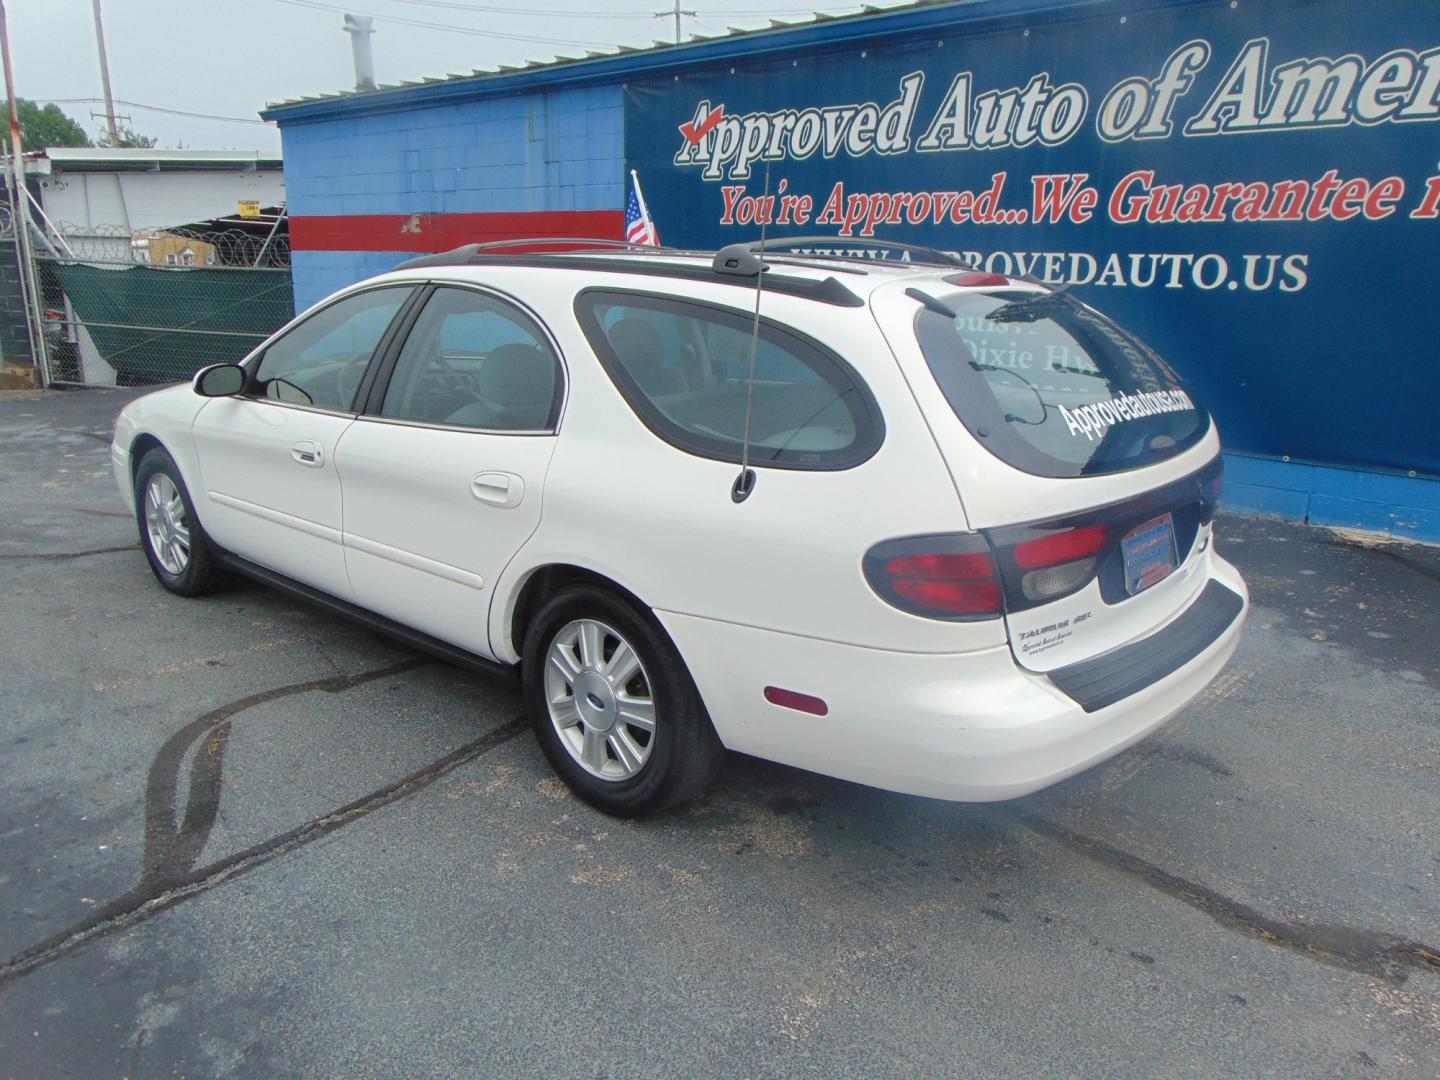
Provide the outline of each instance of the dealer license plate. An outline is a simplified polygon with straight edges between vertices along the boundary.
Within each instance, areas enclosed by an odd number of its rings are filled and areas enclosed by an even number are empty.
[[[1167,513],[1148,521],[1135,528],[1122,539],[1121,544],[1127,592],[1133,596],[1167,577],[1177,566],[1176,546],[1172,516]]]

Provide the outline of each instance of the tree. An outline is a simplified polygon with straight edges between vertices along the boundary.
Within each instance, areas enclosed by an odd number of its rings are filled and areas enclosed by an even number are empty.
[[[53,103],[42,106],[35,102],[24,98],[16,98],[18,116],[22,132],[22,146],[24,151],[34,151],[50,147],[87,147],[92,145],[83,128]]]
[[[117,138],[112,141],[107,133],[101,135],[97,145],[103,147],[132,148],[155,148],[157,141],[156,137],[139,134],[125,124],[117,124]]]

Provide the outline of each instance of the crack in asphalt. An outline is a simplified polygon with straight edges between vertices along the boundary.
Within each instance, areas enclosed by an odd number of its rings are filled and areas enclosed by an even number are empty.
[[[522,733],[528,725],[524,716],[516,717],[420,769],[298,827],[198,868],[194,866],[206,843],[218,812],[224,751],[232,719],[242,711],[281,698],[314,691],[339,693],[375,680],[429,665],[427,658],[414,658],[372,671],[313,680],[254,693],[204,714],[171,736],[154,759],[147,779],[144,853],[141,879],[132,890],[100,906],[79,922],[11,956],[0,968],[0,988],[77,950],[95,938],[137,925],[172,907],[241,876],[410,795]],[[179,771],[188,749],[202,738],[205,743],[194,756],[184,812],[176,819]]]
[[[0,560],[17,561],[27,560],[50,561],[68,560],[138,550],[140,545],[137,543],[123,546],[92,549],[76,552],[19,554],[0,554]]]
[[[1190,881],[1105,842],[1073,831],[1037,815],[1011,811],[1004,815],[1092,860],[1135,876],[1149,886],[1200,911],[1224,927],[1249,934],[1275,946],[1285,948],[1333,966],[1403,984],[1411,968],[1440,975],[1440,949],[1392,934],[1338,925],[1299,924],[1272,918],[1201,883]]]

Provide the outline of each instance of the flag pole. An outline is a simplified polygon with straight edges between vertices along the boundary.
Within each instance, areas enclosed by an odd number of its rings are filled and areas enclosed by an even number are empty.
[[[641,215],[647,226],[650,245],[659,247],[658,236],[658,231],[650,215],[645,201],[636,170],[632,169],[630,173]]]

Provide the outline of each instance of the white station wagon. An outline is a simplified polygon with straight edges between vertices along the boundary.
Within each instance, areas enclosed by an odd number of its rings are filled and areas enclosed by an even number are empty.
[[[119,415],[112,450],[115,473],[159,582],[181,596],[212,592],[235,571],[300,595],[458,663],[519,677],[538,740],[557,771],[584,800],[618,816],[655,812],[700,792],[728,749],[895,791],[956,800],[1002,800],[1038,790],[1122,751],[1173,716],[1217,675],[1236,647],[1248,601],[1242,578],[1214,550],[1212,526],[1220,489],[1219,440],[1210,418],[1148,346],[1062,290],[969,269],[922,248],[890,262],[779,251],[790,240],[702,254],[595,244],[583,251],[475,245],[420,259],[331,296],[280,330],[240,364],[205,368],[192,383],[140,397]]]

